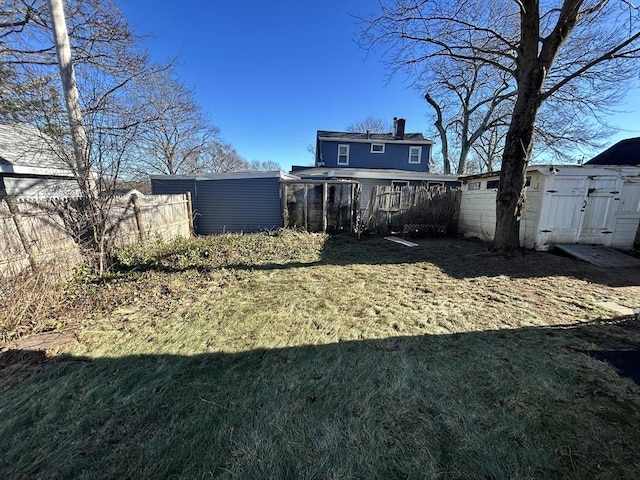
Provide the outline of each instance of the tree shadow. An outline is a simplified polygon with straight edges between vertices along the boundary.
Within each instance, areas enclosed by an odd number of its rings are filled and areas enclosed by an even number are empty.
[[[613,368],[581,352],[640,349],[638,320],[622,319],[552,328],[544,327],[379,339],[232,352],[205,352],[192,355],[155,353],[97,358],[67,354],[48,356],[41,352],[12,351],[0,354],[1,389],[0,394],[0,476],[6,478],[385,478],[627,478],[640,467],[640,389],[628,380],[620,378]]]

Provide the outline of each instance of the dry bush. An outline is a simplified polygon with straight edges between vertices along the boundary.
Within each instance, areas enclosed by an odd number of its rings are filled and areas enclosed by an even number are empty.
[[[0,341],[6,342],[28,334],[52,330],[61,327],[60,314],[62,310],[66,308],[66,285],[70,274],[69,267],[54,263],[50,263],[40,267],[36,273],[27,272],[11,279],[0,278]]]

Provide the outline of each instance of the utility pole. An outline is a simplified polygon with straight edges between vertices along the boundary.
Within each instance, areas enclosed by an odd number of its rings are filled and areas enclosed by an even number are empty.
[[[74,152],[76,174],[83,195],[91,199],[96,197],[94,180],[92,176],[87,138],[84,130],[78,90],[76,85],[74,69],[71,59],[71,51],[62,0],[47,0],[52,23],[57,56],[69,123],[72,137]]]

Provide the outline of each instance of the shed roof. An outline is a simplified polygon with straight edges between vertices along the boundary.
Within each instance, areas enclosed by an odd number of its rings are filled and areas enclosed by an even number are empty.
[[[376,141],[390,143],[434,144],[434,140],[426,139],[422,133],[405,133],[403,139],[394,138],[393,133],[371,133],[349,132],[342,132],[318,130],[317,133],[317,137],[322,140],[329,141],[369,142]]]
[[[527,173],[535,172],[539,172],[544,175],[570,174],[571,175],[598,175],[611,174],[611,172],[627,176],[636,176],[640,175],[640,168],[634,166],[614,165],[578,165],[574,164],[568,165],[558,165],[547,164],[543,165],[529,165],[527,168]],[[463,176],[459,177],[464,183],[474,179],[489,178],[499,178],[500,171]]]
[[[612,146],[585,163],[585,165],[627,165],[629,166],[640,165],[640,137],[636,137],[622,140]]]
[[[173,179],[178,180],[228,180],[254,178],[268,178],[277,177],[283,180],[299,179],[298,177],[279,171],[269,171],[265,172],[255,171],[245,171],[241,172],[229,172],[185,175],[151,175],[149,179],[156,180],[169,180]]]
[[[65,162],[58,157],[52,147],[52,140],[34,126],[0,122],[0,172],[9,173],[68,177],[73,176],[73,172]]]
[[[415,172],[397,169],[379,169],[357,168],[346,168],[342,167],[336,168],[320,168],[317,167],[298,170],[295,170],[295,174],[304,178],[341,178],[356,179],[361,178],[380,179],[426,181],[458,181],[459,176],[455,175],[444,175],[425,172]]]

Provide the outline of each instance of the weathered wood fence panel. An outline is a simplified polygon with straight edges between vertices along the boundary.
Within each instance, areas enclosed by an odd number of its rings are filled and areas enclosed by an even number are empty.
[[[302,228],[311,232],[324,232],[335,233],[343,231],[350,232],[354,231],[357,220],[356,216],[359,192],[359,183],[346,181],[292,181],[282,183],[282,189],[284,226],[292,228]]]
[[[27,270],[36,268],[41,265],[54,263],[61,266],[70,267],[78,264],[82,258],[79,247],[65,224],[65,210],[73,200],[17,200],[10,198],[0,199],[0,278],[12,278]],[[151,195],[138,197],[130,196],[114,198],[108,213],[108,234],[119,247],[146,239],[169,239],[181,236],[186,237],[190,236],[189,199],[184,195]]]
[[[403,187],[385,186],[375,186],[369,201],[362,216],[360,230],[384,235],[394,232],[400,232],[408,235],[419,236],[429,236],[455,233],[461,192],[438,187],[408,186]]]

